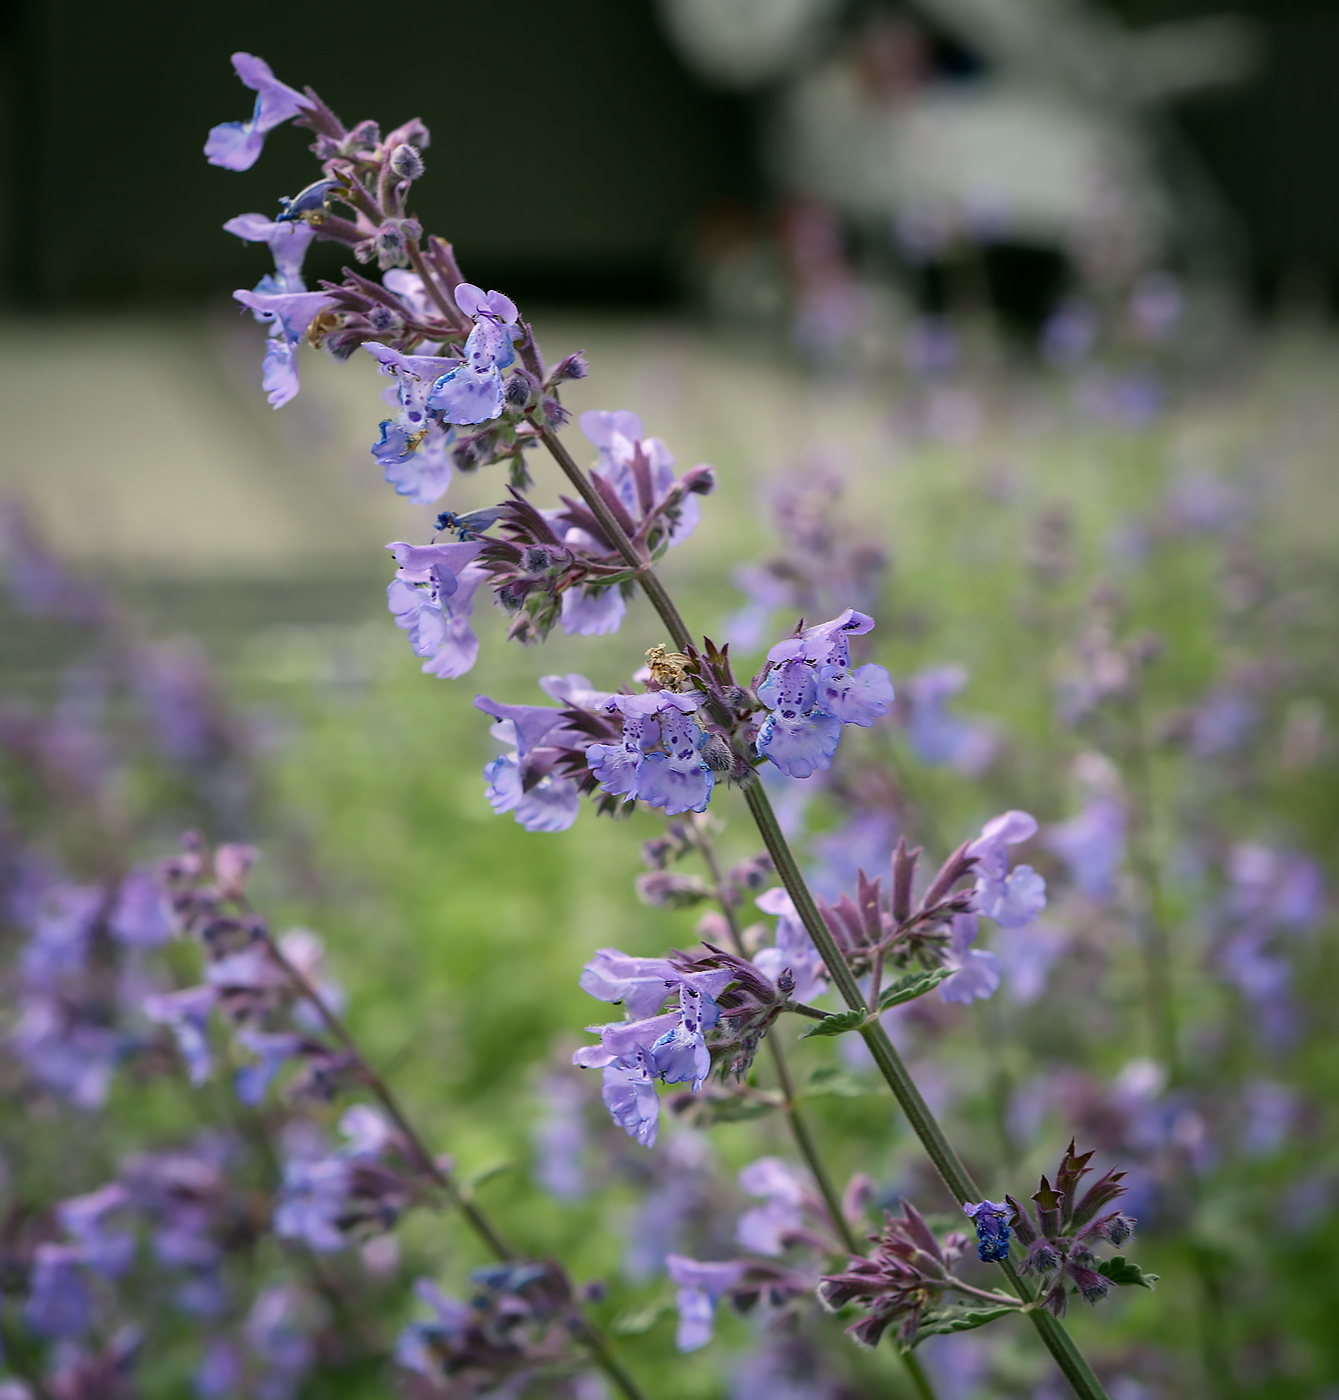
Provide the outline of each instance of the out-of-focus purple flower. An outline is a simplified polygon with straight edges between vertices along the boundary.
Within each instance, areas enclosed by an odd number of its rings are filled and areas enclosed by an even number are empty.
[[[814,863],[804,873],[813,892],[835,901],[843,891],[854,887],[860,870],[872,870],[881,866],[896,843],[898,831],[896,818],[887,809],[859,809],[844,823],[814,838],[810,845]]]
[[[951,921],[944,965],[955,969],[939,986],[940,996],[946,1002],[968,1004],[975,999],[986,999],[994,993],[1000,983],[1000,962],[994,953],[969,947],[975,940],[978,930],[977,914],[957,914]]]
[[[708,736],[692,717],[703,699],[697,691],[683,694],[665,690],[643,695],[613,695],[602,708],[622,716],[624,732],[621,744],[591,744],[586,751],[587,764],[605,792],[631,799],[638,798],[670,815],[704,810],[710,799],[716,776],[700,756]]]
[[[709,1344],[713,1336],[715,1307],[721,1296],[742,1281],[747,1265],[742,1261],[700,1262],[675,1253],[666,1257],[667,1273],[678,1289],[676,1300],[679,1316],[679,1323],[676,1335],[676,1346],[681,1353],[696,1350]]]
[[[113,1182],[91,1193],[69,1198],[59,1203],[56,1213],[62,1227],[78,1244],[84,1261],[91,1270],[107,1278],[120,1277],[129,1267],[135,1254],[135,1238],[127,1230],[109,1227],[107,1217],[123,1209],[128,1199],[125,1188],[119,1183]]]
[[[1007,846],[1032,838],[1039,828],[1035,818],[1025,812],[1014,810],[993,819],[983,828],[982,834],[968,849],[968,854],[977,858],[976,912],[993,919],[1003,927],[1014,928],[1030,923],[1046,907],[1045,880],[1029,866],[1021,865],[1009,871]]]
[[[275,1202],[273,1220],[275,1235],[282,1239],[299,1239],[316,1252],[330,1252],[342,1249],[348,1243],[340,1221],[345,1214],[351,1181],[351,1169],[348,1161],[340,1157],[319,1157],[314,1159],[290,1159],[285,1165],[283,1182]]]
[[[281,1284],[266,1289],[258,1296],[247,1317],[244,1332],[248,1347],[259,1364],[260,1374],[254,1385],[254,1400],[292,1400],[313,1363],[315,1350],[309,1330],[305,1324],[303,1298],[290,1286]]]
[[[394,1358],[397,1364],[424,1376],[435,1383],[441,1379],[441,1365],[435,1351],[443,1344],[450,1348],[463,1341],[474,1320],[472,1311],[467,1305],[447,1296],[432,1279],[420,1278],[414,1283],[414,1291],[419,1300],[431,1308],[434,1315],[432,1321],[412,1321],[400,1334],[396,1344]]]
[[[1035,1003],[1044,990],[1052,966],[1063,950],[1067,937],[1064,930],[1046,923],[1036,922],[1022,928],[1012,930],[1009,937],[1001,942],[998,958],[1003,968],[1006,988],[1012,1000],[1023,1007]]]
[[[79,1246],[44,1243],[36,1246],[29,1282],[30,1294],[23,1313],[28,1325],[38,1336],[55,1339],[73,1339],[84,1335],[91,1328],[94,1302],[83,1249]]]
[[[193,1387],[200,1400],[227,1400],[238,1394],[243,1375],[242,1361],[237,1347],[226,1338],[217,1338],[210,1343],[193,1376]]]
[[[1195,757],[1207,759],[1239,749],[1259,719],[1259,706],[1251,697],[1229,684],[1210,691],[1192,714],[1190,722],[1190,748]]]
[[[1116,797],[1099,795],[1092,798],[1076,816],[1047,828],[1043,843],[1066,863],[1073,884],[1083,893],[1096,900],[1107,900],[1115,893],[1115,880],[1123,858],[1125,845],[1126,815],[1124,806]]]
[[[106,611],[103,597],[90,582],[73,573],[47,546],[34,526],[26,509],[17,501],[0,501],[0,570],[15,610],[26,615],[59,617],[77,623],[90,623],[98,620]]]
[[[440,413],[446,422],[461,425],[474,425],[496,418],[502,413],[504,396],[501,370],[511,365],[515,359],[511,329],[518,320],[518,309],[509,298],[497,291],[484,292],[474,284],[462,283],[454,289],[457,306],[476,321],[464,346],[464,361],[435,380],[427,399],[428,406]]]
[[[926,669],[912,678],[906,689],[910,702],[908,737],[916,756],[927,764],[948,766],[968,776],[976,776],[989,766],[997,746],[995,735],[987,725],[970,722],[945,710],[946,702],[966,685],[968,674],[964,666],[951,664]]]
[[[29,925],[30,936],[20,956],[20,969],[25,983],[31,988],[52,989],[63,980],[80,974],[85,968],[91,936],[104,902],[104,892],[98,887],[58,883],[45,890],[36,906]]]
[[[262,1101],[271,1083],[285,1063],[299,1053],[303,1043],[301,1036],[290,1032],[265,1032],[242,1026],[235,1034],[236,1043],[256,1057],[255,1061],[239,1067],[234,1076],[234,1088],[239,1100],[249,1106],[255,1106]]]
[[[1164,271],[1156,270],[1140,275],[1131,294],[1129,306],[1131,322],[1136,331],[1143,339],[1156,342],[1167,339],[1175,330],[1181,319],[1184,299],[1181,285],[1177,278]]]
[[[580,1085],[567,1076],[549,1075],[541,1087],[542,1110],[531,1134],[536,1156],[534,1171],[535,1180],[554,1198],[561,1201],[578,1201],[586,1196],[589,1189],[585,1161],[588,1134],[585,1113],[585,1096]]]
[[[621,591],[617,586],[594,588],[582,586],[568,589],[562,594],[561,624],[566,635],[602,636],[618,631],[627,606]]]
[[[768,1156],[758,1159],[742,1168],[738,1176],[739,1187],[748,1195],[763,1198],[764,1205],[747,1209],[740,1217],[735,1230],[735,1241],[747,1251],[777,1258],[783,1253],[789,1236],[803,1227],[803,1206],[806,1196],[805,1187],[789,1165],[780,1158]]]
[[[129,947],[143,948],[157,946],[171,939],[173,932],[165,907],[163,893],[153,870],[143,865],[131,870],[121,882],[108,922],[109,931],[120,942]]]
[[[113,1028],[91,1018],[62,998],[34,994],[24,997],[20,1014],[9,1039],[15,1054],[35,1080],[80,1108],[94,1110],[105,1104],[113,1072],[122,1052],[122,1038]]]
[[[787,968],[795,981],[791,995],[798,1001],[807,1002],[825,994],[828,988],[821,957],[799,918],[789,894],[780,886],[760,895],[756,901],[759,910],[777,917],[774,947],[760,949],[751,960],[774,984]]]
[[[232,55],[233,67],[243,84],[257,93],[253,114],[248,121],[223,123],[210,130],[203,152],[209,163],[234,171],[248,170],[260,156],[266,134],[279,125],[313,108],[311,99],[278,81],[267,63],[249,54],[239,52]]]
[[[178,1048],[187,1067],[190,1082],[197,1087],[208,1080],[212,1071],[212,1058],[208,1035],[208,1016],[219,999],[216,986],[206,985],[148,997],[143,1004],[144,1015],[151,1021],[169,1026],[175,1036]]]
[[[1008,1221],[1012,1212],[1010,1206],[986,1200],[981,1202],[964,1204],[963,1211],[974,1220],[978,1243],[978,1255],[982,1262],[1000,1262],[1008,1257],[1010,1241],[1010,1229]]]
[[[1293,1087],[1271,1080],[1256,1077],[1243,1086],[1242,1103],[1244,1114],[1240,1140],[1244,1151],[1253,1158],[1271,1155],[1284,1143],[1296,1120],[1299,1106],[1299,1096]]]
[[[1087,359],[1097,339],[1098,321],[1095,311],[1088,303],[1070,297],[1050,316],[1043,327],[1040,346],[1042,358],[1055,368],[1069,369]]]

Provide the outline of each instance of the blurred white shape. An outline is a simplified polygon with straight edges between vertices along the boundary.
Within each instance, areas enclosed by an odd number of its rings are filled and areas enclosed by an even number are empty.
[[[686,60],[706,78],[734,87],[747,88],[780,77],[808,55],[836,7],[835,0],[659,0],[664,24]]]

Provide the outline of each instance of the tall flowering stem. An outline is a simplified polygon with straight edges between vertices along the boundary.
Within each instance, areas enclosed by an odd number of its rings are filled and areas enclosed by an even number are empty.
[[[413,1153],[419,1170],[444,1194],[495,1258],[504,1263],[519,1257],[476,1203],[466,1197],[434,1158],[387,1082],[369,1065],[352,1033],[309,979],[284,953],[267,930],[263,936],[268,955],[314,1009],[326,1028],[355,1061],[360,1078],[401,1133]],[[596,1362],[627,1400],[648,1400],[643,1389],[614,1356],[600,1330],[574,1306],[567,1322],[573,1334],[589,1349]]]

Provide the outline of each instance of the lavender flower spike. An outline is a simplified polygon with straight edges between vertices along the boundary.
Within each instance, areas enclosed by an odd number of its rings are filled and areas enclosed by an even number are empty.
[[[258,93],[250,121],[222,123],[211,129],[204,148],[208,163],[235,171],[249,170],[259,156],[268,131],[313,107],[310,99],[276,79],[268,64],[253,55],[239,52],[232,55],[233,66],[242,83]]]

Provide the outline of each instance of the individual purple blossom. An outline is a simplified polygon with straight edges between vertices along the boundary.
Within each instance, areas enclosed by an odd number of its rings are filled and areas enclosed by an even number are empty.
[[[398,541],[386,546],[395,556],[398,566],[395,578],[388,587],[388,606],[400,628],[406,631],[415,654],[423,658],[422,672],[444,678],[456,678],[471,669],[478,655],[478,640],[470,623],[475,590],[488,576],[475,561],[485,544],[476,540],[417,547]]]
[[[849,608],[832,620],[809,628],[769,649],[768,660],[772,667],[756,692],[770,712],[759,730],[756,749],[790,777],[805,778],[828,767],[837,748],[843,723],[867,726],[888,710],[894,695],[885,668],[872,664],[850,670],[849,636],[868,632],[875,623],[866,615]]]
[[[422,1277],[414,1283],[414,1294],[433,1311],[432,1321],[415,1320],[403,1329],[396,1342],[394,1357],[396,1364],[421,1375],[435,1383],[441,1378],[441,1367],[436,1351],[444,1341],[450,1346],[462,1342],[474,1323],[474,1315],[469,1306],[445,1294],[434,1281]]]
[[[194,1374],[193,1384],[196,1395],[202,1400],[227,1400],[238,1393],[243,1376],[242,1358],[235,1344],[224,1338],[216,1338],[208,1346]]]
[[[345,1215],[351,1182],[350,1161],[337,1155],[311,1159],[291,1158],[285,1165],[282,1184],[274,1206],[273,1225],[276,1236],[282,1239],[299,1239],[316,1252],[332,1252],[342,1249],[348,1241],[340,1222]]]
[[[172,939],[172,929],[165,906],[163,892],[154,871],[144,865],[132,869],[121,881],[108,921],[109,931],[117,941],[128,947],[143,948],[158,946]]]
[[[302,267],[306,252],[316,233],[314,226],[302,221],[275,221],[255,212],[237,216],[224,223],[223,228],[246,242],[265,242],[274,256],[275,270],[273,274],[266,274],[253,290],[262,294],[281,294],[307,291],[302,275]]]
[[[383,393],[383,399],[399,408],[397,417],[381,421],[379,439],[371,448],[372,455],[395,490],[417,504],[432,504],[446,491],[452,470],[450,451],[454,432],[427,402],[435,384],[458,362],[448,358],[428,355],[407,355],[377,341],[367,341],[363,347],[377,359],[383,373],[396,381]]]
[[[56,883],[42,893],[29,921],[30,936],[20,956],[20,969],[25,983],[32,988],[50,989],[65,979],[81,974],[85,967],[93,931],[104,903],[104,892],[98,887]]]
[[[239,1067],[234,1076],[234,1088],[239,1100],[250,1107],[261,1102],[280,1069],[302,1050],[303,1037],[291,1032],[266,1032],[243,1026],[235,1034],[235,1041],[242,1048],[256,1057],[255,1061]]]
[[[81,1109],[100,1109],[106,1101],[113,1073],[123,1050],[122,1035],[65,998],[33,993],[24,996],[20,1013],[8,1037],[15,1054],[33,1079]]]
[[[627,605],[619,586],[601,587],[577,586],[566,589],[562,595],[560,619],[563,630],[567,635],[596,636],[607,635],[618,631],[626,611]]]
[[[1014,810],[993,819],[985,825],[979,838],[969,846],[967,853],[977,860],[976,912],[992,919],[1005,928],[1022,927],[1037,917],[1045,907],[1045,880],[1028,865],[1020,865],[1009,871],[1007,846],[1031,839],[1039,829],[1035,818],[1025,812]]]
[[[143,1004],[144,1014],[150,1021],[168,1026],[172,1031],[187,1069],[191,1085],[198,1087],[208,1080],[212,1071],[212,1055],[209,1044],[208,1025],[209,1016],[218,999],[218,989],[211,984],[148,997]]]
[[[79,1245],[84,1263],[94,1272],[106,1278],[119,1278],[129,1268],[135,1254],[135,1238],[128,1230],[109,1227],[107,1217],[124,1209],[129,1199],[123,1184],[113,1182],[91,1193],[65,1199],[55,1209],[63,1230]]]
[[[1075,887],[1090,898],[1100,900],[1110,899],[1115,889],[1115,879],[1123,859],[1127,819],[1124,806],[1115,796],[1095,795],[1076,816],[1048,828],[1043,837],[1044,844],[1064,861]]]
[[[224,123],[211,128],[203,151],[209,163],[234,171],[248,170],[260,156],[266,134],[277,126],[313,108],[311,99],[278,81],[267,63],[247,53],[239,52],[232,55],[233,66],[242,84],[258,93],[250,120]]]
[[[950,664],[926,669],[914,676],[905,688],[910,704],[908,738],[917,757],[926,764],[947,766],[967,776],[977,776],[989,765],[996,748],[996,737],[988,726],[968,721],[947,711],[946,702],[966,685],[968,674],[964,666]]]
[[[589,1192],[589,1183],[586,1168],[587,1141],[588,1137],[585,1110],[586,1097],[580,1084],[571,1077],[554,1074],[545,1078],[541,1093],[542,1111],[533,1128],[532,1139],[535,1150],[534,1178],[556,1200],[568,1202],[582,1200]]]
[[[631,1019],[637,1021],[653,1016],[665,1002],[669,993],[669,985],[677,975],[668,959],[635,957],[614,948],[599,949],[584,968],[580,980],[582,990],[602,1001],[624,1004]]]
[[[963,1211],[974,1220],[978,1243],[978,1254],[981,1262],[999,1262],[1008,1258],[1010,1241],[1010,1228],[1008,1222],[1013,1210],[1007,1204],[986,1201],[963,1204]]]
[[[522,767],[535,749],[576,739],[561,710],[550,707],[506,705],[484,696],[476,696],[475,706],[499,721],[491,727],[493,736],[516,747],[513,753],[502,755],[485,765],[486,797],[495,813],[515,812],[514,819],[528,831],[565,831],[575,822],[580,808],[580,793],[575,781],[548,770],[527,786]]]
[[[511,299],[496,291],[484,292],[474,284],[462,283],[455,288],[455,300],[460,308],[476,322],[464,346],[464,361],[436,379],[426,402],[450,424],[474,425],[496,418],[501,414],[504,402],[502,371],[513,363],[515,357],[511,329],[517,323],[518,311]]]
[[[296,351],[315,318],[335,304],[332,297],[322,292],[255,292],[239,289],[233,293],[235,300],[252,310],[257,319],[270,325],[262,371],[262,385],[272,406],[277,409],[295,397],[299,390]]]
[[[1000,985],[1000,961],[992,952],[971,948],[979,930],[977,914],[956,914],[949,924],[949,941],[945,953],[945,966],[953,969],[952,974],[941,983],[939,989],[942,1001],[967,1005],[973,1000],[989,998]]]
[[[767,891],[756,900],[758,908],[777,917],[774,946],[760,949],[752,958],[753,964],[775,984],[783,972],[789,970],[794,983],[791,993],[796,1001],[809,1002],[827,992],[828,987],[821,957],[799,918],[789,894],[781,886]]]
[[[94,1300],[86,1269],[85,1253],[80,1246],[43,1243],[35,1248],[29,1283],[30,1294],[23,1313],[28,1325],[38,1336],[55,1339],[73,1339],[84,1335],[92,1325]]]
[[[767,1156],[756,1160],[741,1169],[738,1175],[739,1186],[746,1194],[763,1199],[765,1204],[747,1209],[736,1222],[735,1241],[748,1252],[774,1257],[782,1255],[790,1237],[803,1227],[803,1208],[807,1195],[804,1184],[782,1158]]]
[[[683,979],[679,984],[680,1009],[678,1024],[663,1034],[650,1048],[658,1075],[667,1083],[691,1082],[694,1093],[700,1088],[711,1069],[710,1055],[705,1042],[705,1032],[714,1027],[720,1015],[714,997]]]
[[[259,1366],[260,1374],[254,1383],[253,1400],[293,1400],[315,1359],[315,1348],[303,1316],[304,1310],[302,1296],[289,1285],[279,1284],[266,1289],[258,1296],[246,1319],[244,1333],[248,1347]]]
[[[741,1282],[748,1267],[744,1261],[702,1262],[676,1254],[669,1254],[665,1262],[670,1279],[677,1287],[676,1303],[680,1320],[676,1334],[676,1348],[683,1353],[705,1347],[713,1339],[715,1306],[722,1296]]]
[[[1011,999],[1020,1006],[1034,1004],[1044,992],[1051,968],[1064,949],[1069,937],[1064,930],[1050,924],[1038,921],[1019,929],[1012,930],[1009,937],[1002,941],[998,957],[1003,969],[1006,988]]]
[[[611,695],[603,708],[623,715],[624,733],[621,745],[591,744],[587,750],[587,764],[605,792],[643,800],[650,806],[663,808],[667,816],[706,810],[716,777],[700,755],[708,736],[692,717],[703,699],[698,692],[680,693],[664,690],[644,695]]]
[[[617,1058],[603,1067],[602,1097],[615,1123],[639,1144],[648,1148],[654,1147],[658,1135],[660,1104],[654,1083],[654,1062],[648,1050],[638,1044],[629,1055]]]

